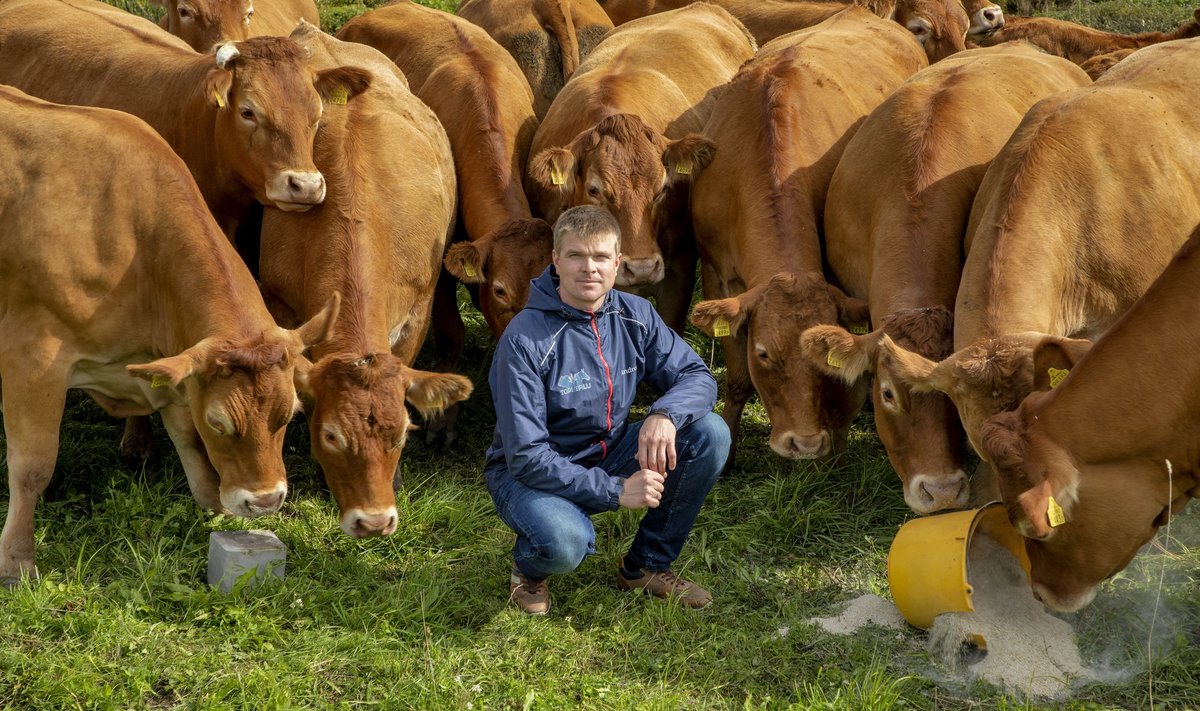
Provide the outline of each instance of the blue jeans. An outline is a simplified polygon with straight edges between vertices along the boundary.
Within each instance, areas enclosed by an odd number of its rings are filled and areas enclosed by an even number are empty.
[[[702,504],[724,467],[730,446],[730,431],[718,415],[711,413],[677,431],[676,436],[677,467],[666,476],[664,493],[657,508],[647,509],[626,559],[626,568],[665,571],[678,556],[689,535]],[[517,535],[513,553],[515,565],[528,578],[535,580],[575,570],[586,556],[595,552],[595,531],[589,516],[598,511],[587,511],[568,499],[526,486],[506,475],[492,480],[490,491],[500,517]],[[598,466],[611,475],[627,478],[640,469],[636,457],[641,421],[629,425],[623,437],[615,443]]]

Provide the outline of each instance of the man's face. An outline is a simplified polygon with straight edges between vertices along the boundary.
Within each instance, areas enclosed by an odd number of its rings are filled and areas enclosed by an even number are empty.
[[[561,250],[555,250],[551,258],[560,278],[559,294],[564,303],[583,311],[594,311],[601,306],[606,295],[614,286],[621,256],[617,249],[617,238],[612,232],[586,238],[570,234],[563,240]]]

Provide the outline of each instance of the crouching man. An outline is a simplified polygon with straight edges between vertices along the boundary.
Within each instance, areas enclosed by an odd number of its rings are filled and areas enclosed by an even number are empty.
[[[675,575],[670,568],[686,541],[703,502],[725,464],[730,444],[729,428],[715,413],[716,383],[710,371],[691,348],[661,320],[647,300],[613,290],[621,259],[619,225],[607,210],[583,205],[564,212],[555,225],[552,264],[534,282],[526,307],[513,320],[501,337],[489,376],[497,419],[495,436],[486,456],[485,479],[499,515],[516,534],[510,597],[528,614],[544,614],[549,611],[548,576],[573,571],[595,548],[591,515],[619,508],[647,509],[632,545],[617,569],[616,584],[622,590],[640,590],[661,597],[675,596],[687,607],[704,608],[712,599],[707,590]],[[641,381],[662,393],[642,422],[628,423],[631,404]]]

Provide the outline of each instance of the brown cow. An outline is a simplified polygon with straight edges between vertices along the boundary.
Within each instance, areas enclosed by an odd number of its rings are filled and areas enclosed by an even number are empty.
[[[851,383],[872,373],[875,426],[904,487],[905,501],[918,514],[966,506],[968,498],[962,429],[951,401],[941,394],[913,394],[893,373],[893,365],[876,346],[884,332],[902,346],[938,361],[953,352],[953,310],[964,255],[962,245],[971,204],[985,171],[1030,107],[1044,96],[1089,84],[1089,78],[1072,62],[1045,54],[1028,43],[1012,43],[993,48],[968,50],[915,74],[872,113],[849,143],[832,177],[826,202],[824,227],[827,264],[840,285],[852,296],[868,300],[876,332],[859,337],[835,326],[822,326],[805,333],[801,349],[814,365]],[[987,121],[979,120],[979,106],[987,106]]]
[[[334,67],[347,62],[370,69],[375,79],[353,103],[329,105],[314,147],[317,164],[328,178],[329,196],[324,204],[302,215],[267,208],[263,217],[261,273],[264,293],[280,324],[304,320],[332,293],[342,293],[342,315],[327,341],[311,350],[314,364],[302,389],[313,452],[341,509],[341,529],[350,536],[389,535],[397,523],[393,482],[410,425],[405,399],[427,417],[469,396],[472,386],[463,376],[416,371],[410,367],[426,335],[434,286],[455,211],[455,175],[448,140],[434,113],[410,92],[389,58],[365,45],[340,41],[303,22],[290,37],[310,53],[315,67]]]
[[[968,231],[967,256],[955,307],[955,354],[937,362],[898,346],[885,336],[879,343],[895,361],[896,376],[917,391],[942,391],[954,400],[971,443],[982,455],[979,433],[987,417],[1015,408],[1035,386],[1032,351],[1047,336],[1093,337],[1103,332],[1143,294],[1200,219],[1200,163],[1189,148],[1200,143],[1200,118],[1194,110],[1193,88],[1200,79],[1200,39],[1161,44],[1140,50],[1094,85],[1057,94],[1035,105],[989,168],[973,204]]]
[[[210,210],[226,234],[232,236],[244,212],[254,200],[286,210],[305,211],[325,199],[325,181],[312,163],[312,145],[323,104],[336,91],[349,100],[367,87],[371,76],[359,68],[337,67],[314,73],[302,49],[286,38],[257,38],[221,46],[214,55],[201,55],[150,22],[95,0],[10,0],[0,4],[0,81],[52,102],[113,108],[142,117],[163,136],[192,172]]]
[[[0,581],[35,574],[33,525],[35,504],[54,471],[68,388],[81,388],[113,416],[143,415],[158,410],[178,452],[196,501],[206,508],[252,517],[278,510],[287,491],[282,451],[285,429],[297,406],[294,371],[304,349],[322,340],[337,315],[336,301],[297,331],[278,329],[265,308],[253,279],[211,217],[187,168],[160,137],[141,121],[118,111],[49,104],[4,86],[0,89],[0,291],[0,382],[10,493],[7,519],[0,540]]]
[[[1001,7],[990,0],[963,0],[962,5],[970,20],[970,24],[967,33],[967,39],[971,40],[991,33],[1003,27],[1006,23],[1006,19]]]
[[[1142,298],[1088,352],[1078,344],[1047,336],[1034,350],[1037,378],[1047,380],[1068,375],[1050,391],[1031,394],[1016,410],[993,417],[982,426],[982,447],[995,468],[1010,518],[1025,536],[1034,589],[1042,601],[1058,611],[1071,612],[1091,603],[1099,583],[1123,569],[1158,529],[1200,493],[1200,438],[1200,363],[1195,356],[1200,347],[1195,317],[1200,305],[1200,232],[1196,231]]]
[[[753,56],[756,46],[745,28],[719,6],[703,3],[629,22],[607,36],[566,85],[539,128],[532,147],[527,191],[541,215],[552,224],[563,210],[575,205],[598,204],[613,212],[621,227],[622,262],[616,280],[617,287],[657,297],[656,308],[670,327],[682,332],[694,283],[696,255],[686,211],[690,178],[711,160],[711,144],[699,134],[713,106],[715,90],[727,83],[742,63]]]
[[[1107,53],[1096,55],[1079,64],[1080,68],[1094,80],[1102,76],[1124,59],[1137,50],[1135,49],[1128,48],[1111,51]]]
[[[547,225],[533,218],[522,186],[531,141],[538,124],[529,87],[515,60],[480,27],[452,15],[404,0],[351,19],[337,32],[340,39],[371,45],[392,59],[406,76],[413,92],[435,112],[448,134],[458,176],[459,196],[458,230],[469,241],[452,246],[446,259],[447,270],[464,283],[481,285],[478,302],[493,334],[498,337],[527,300],[530,281],[550,262],[551,245]],[[448,280],[449,292],[441,302],[435,301],[435,335],[446,340],[442,365],[453,370],[466,334],[456,306],[454,282]]]
[[[894,20],[911,31],[925,49],[931,63],[964,49],[964,36],[969,32],[983,32],[1003,24],[1003,14],[997,6],[976,0],[974,14],[970,19],[959,0],[863,0],[859,2],[798,2],[791,0],[705,0],[726,9],[749,29],[760,45],[784,34],[818,24],[851,4],[863,7],[880,17]],[[702,0],[609,0],[601,4],[617,27],[636,18],[680,8]],[[976,30],[976,15],[980,24]]]
[[[982,46],[990,46],[1012,40],[1026,40],[1050,53],[1066,58],[1079,65],[1092,57],[1124,49],[1136,49],[1167,41],[1200,36],[1200,8],[1193,13],[1193,18],[1184,22],[1171,32],[1148,32],[1128,35],[1096,29],[1068,21],[1045,17],[1031,17],[1013,16],[1008,18],[1006,24],[996,32],[974,39]]]
[[[535,110],[539,119],[544,117],[555,97],[587,56],[613,26],[607,15],[594,0],[465,0],[457,10],[459,16],[481,27],[511,54],[521,68],[533,92]]]
[[[319,26],[320,17],[314,0],[156,0],[167,10],[158,24],[172,34],[179,37],[196,51],[207,52],[217,44],[229,41],[240,41],[259,36],[286,36],[303,20]]]
[[[696,177],[691,210],[702,259],[704,301],[696,306],[691,320],[710,335],[722,336],[727,368],[726,404],[722,414],[735,439],[742,410],[756,387],[772,423],[771,448],[783,457],[818,458],[843,449],[849,425],[865,398],[865,386],[849,388],[810,365],[799,353],[800,333],[810,325],[867,323],[867,304],[827,284],[822,274],[820,228],[829,180],[845,146],[864,118],[908,77],[928,64],[925,55],[909,33],[861,8],[849,7],[820,25],[781,37],[763,47],[755,58],[742,67],[721,96],[703,135],[717,146],[712,163]]]

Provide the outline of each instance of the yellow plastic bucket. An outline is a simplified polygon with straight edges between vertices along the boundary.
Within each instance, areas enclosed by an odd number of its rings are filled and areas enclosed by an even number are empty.
[[[1022,537],[1010,524],[1002,504],[994,502],[981,508],[934,515],[914,519],[901,526],[892,543],[888,558],[888,579],[895,604],[908,623],[922,629],[930,629],[936,616],[943,613],[973,611],[973,589],[969,581],[967,563],[971,540],[977,531],[995,540],[1015,555],[1028,576],[1030,565]]]

